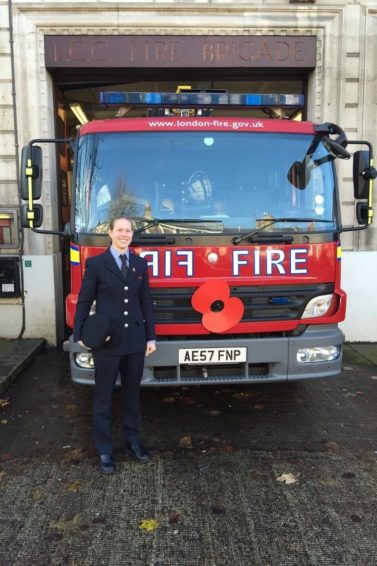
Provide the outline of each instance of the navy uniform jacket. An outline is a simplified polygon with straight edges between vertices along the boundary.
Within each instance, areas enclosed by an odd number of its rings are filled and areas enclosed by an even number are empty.
[[[97,353],[102,353],[112,355],[126,354],[145,350],[146,341],[155,339],[153,310],[148,281],[147,261],[135,254],[129,251],[129,267],[127,280],[124,280],[120,270],[108,248],[104,253],[87,259],[85,272],[78,298],[75,317],[73,333],[74,342],[81,340],[81,333],[84,322],[88,316],[92,303],[96,300],[96,312],[105,314],[110,318],[113,328],[112,340],[103,347],[96,349]]]

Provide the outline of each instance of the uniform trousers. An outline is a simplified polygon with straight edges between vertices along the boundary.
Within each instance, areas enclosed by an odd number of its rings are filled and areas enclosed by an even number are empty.
[[[122,397],[122,419],[125,441],[131,444],[139,444],[140,418],[140,408],[139,391],[143,372],[145,351],[121,355],[107,355],[97,354],[93,351],[95,370],[95,386],[93,398],[93,414],[95,446],[99,454],[105,454],[112,455],[113,450],[112,431],[112,400],[118,373],[121,375]]]

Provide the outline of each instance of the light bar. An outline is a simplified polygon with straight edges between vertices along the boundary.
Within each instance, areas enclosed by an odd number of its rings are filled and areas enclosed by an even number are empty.
[[[239,94],[199,92],[162,93],[158,92],[123,92],[110,91],[99,93],[99,100],[101,105],[107,107],[128,106],[159,106],[176,108],[179,107],[187,108],[204,107],[230,107],[230,106],[259,108],[266,107],[275,107],[295,108],[304,106],[304,96],[297,94]]]

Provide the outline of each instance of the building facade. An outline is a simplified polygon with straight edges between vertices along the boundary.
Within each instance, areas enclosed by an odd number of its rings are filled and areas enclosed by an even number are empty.
[[[38,234],[20,228],[19,164],[20,150],[30,139],[63,137],[71,123],[70,102],[84,96],[88,112],[94,106],[93,93],[98,86],[125,83],[129,85],[169,85],[186,83],[223,86],[231,82],[245,88],[258,84],[258,88],[289,88],[306,95],[306,118],[316,122],[333,122],[340,125],[351,139],[367,139],[377,148],[377,3],[372,0],[345,3],[338,0],[296,0],[246,1],[202,0],[91,2],[0,0],[0,288],[0,337],[46,337],[50,344],[60,343],[64,337],[65,241],[58,236]],[[342,236],[343,258],[343,287],[348,294],[348,316],[342,327],[349,341],[376,341],[377,281],[377,226],[373,225],[365,232],[345,232]],[[53,147],[44,148],[42,203],[44,208],[44,229],[61,230],[69,205],[69,181],[65,176],[68,157],[62,152],[57,159]],[[339,163],[339,177],[343,225],[351,225],[356,218],[350,165]]]

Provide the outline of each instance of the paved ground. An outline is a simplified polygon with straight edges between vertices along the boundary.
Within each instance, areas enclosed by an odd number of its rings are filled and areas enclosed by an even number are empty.
[[[286,566],[324,565],[375,566],[377,562],[377,346],[347,345],[342,378],[292,384],[143,390],[143,434],[154,455],[153,462],[143,465],[127,460],[121,450],[122,438],[116,425],[118,474],[105,478],[96,471],[96,458],[91,443],[91,389],[71,384],[66,354],[52,349],[42,351],[0,398],[0,566],[68,565],[73,566]],[[114,401],[115,423],[119,424],[120,397],[117,391]]]
[[[45,339],[30,339],[14,340],[0,339],[0,396],[9,387],[22,371],[43,349],[45,346]]]

